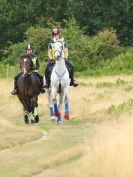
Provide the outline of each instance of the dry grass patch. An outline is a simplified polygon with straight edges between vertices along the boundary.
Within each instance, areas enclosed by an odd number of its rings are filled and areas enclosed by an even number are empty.
[[[1,98],[0,119],[0,133],[1,135],[0,144],[5,147],[9,147],[9,149],[0,151],[0,172],[2,177],[12,177],[16,176],[23,177],[23,176],[28,177],[33,175],[35,177],[65,177],[69,176],[80,177],[82,176],[87,177],[132,177],[133,175],[132,165],[133,161],[133,136],[132,138],[133,132],[133,114],[126,116],[127,111],[126,108],[117,120],[113,114],[106,114],[109,107],[114,104],[117,109],[122,104],[127,102],[130,99],[132,99],[132,92],[125,91],[126,84],[129,86],[133,84],[133,76],[119,76],[117,77],[89,78],[81,79],[78,80],[83,84],[76,88],[70,87],[70,114],[73,119],[69,121],[64,120],[64,124],[62,126],[58,126],[54,123],[50,123],[48,119],[49,116],[46,95],[40,95],[39,100],[39,109],[41,122],[40,122],[39,126],[25,126],[22,118],[23,116],[21,105],[16,97],[10,96],[10,91],[13,84],[10,80],[0,80],[0,87],[5,85],[0,94]],[[125,82],[120,83],[119,87],[110,87],[107,83],[116,83],[119,78]],[[46,138],[37,140],[42,135],[42,131],[47,131]],[[99,83],[104,83],[99,87],[95,87]]]

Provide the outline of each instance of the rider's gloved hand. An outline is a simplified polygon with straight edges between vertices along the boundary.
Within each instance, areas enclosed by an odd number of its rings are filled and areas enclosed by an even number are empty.
[[[48,62],[49,63],[53,62],[54,60],[53,59],[49,59]]]

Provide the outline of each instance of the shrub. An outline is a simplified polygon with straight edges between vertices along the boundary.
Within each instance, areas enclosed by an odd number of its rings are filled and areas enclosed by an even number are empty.
[[[47,61],[47,47],[50,33],[48,29],[40,28],[41,27],[34,28],[32,27],[28,29],[26,33],[27,40],[23,41],[22,43],[18,43],[10,46],[7,51],[6,49],[5,52],[5,56],[7,56],[3,58],[3,62],[6,64],[8,63],[12,65],[14,65],[19,62],[18,61],[21,55],[25,53],[25,49],[28,43],[34,44],[33,45],[34,51],[38,56],[41,61]]]
[[[67,21],[65,21],[65,25],[63,29],[61,29],[63,37],[64,37],[68,45],[69,53],[69,59],[73,64],[75,68],[75,70],[79,72],[79,74],[82,70],[83,72],[88,71],[92,74],[97,72],[97,74],[101,73],[104,67],[105,71],[105,72],[108,71],[115,72],[113,71],[115,67],[120,71],[124,71],[125,68],[131,68],[132,59],[132,54],[127,54],[125,50],[121,49],[119,46],[119,42],[117,39],[116,31],[113,29],[105,29],[97,34],[97,35],[92,37],[86,36],[84,34],[84,30],[80,28],[78,24],[77,26],[75,19],[72,18]],[[43,64],[43,68],[47,60],[47,48],[48,42],[50,39],[51,29],[50,29],[39,27],[34,28],[32,27],[27,30],[26,34],[25,34],[27,39],[21,43],[18,43],[14,45],[12,45],[6,50],[5,51],[5,56],[7,56],[2,59],[3,60],[5,64],[10,64],[15,65],[19,58],[21,54],[25,52],[25,47],[28,43],[32,43],[34,47],[34,51],[35,53]],[[126,60],[124,59],[127,58]]]

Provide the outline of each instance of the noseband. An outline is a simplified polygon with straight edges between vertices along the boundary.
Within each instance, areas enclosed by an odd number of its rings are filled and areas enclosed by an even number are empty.
[[[57,53],[58,54],[57,57],[55,57],[56,60],[59,60],[59,58],[61,58],[62,55],[62,52],[63,52],[63,43],[61,41],[57,41],[54,43],[57,44],[57,46],[55,45],[55,52],[54,52],[55,55]],[[58,44],[60,44],[58,45]],[[58,53],[57,52],[58,52]]]

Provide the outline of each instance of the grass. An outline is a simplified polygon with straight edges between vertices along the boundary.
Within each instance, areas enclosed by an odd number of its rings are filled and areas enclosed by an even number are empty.
[[[132,165],[133,161],[132,154],[133,142],[132,138],[133,131],[132,127],[133,123],[131,118],[133,117],[132,111],[132,92],[125,91],[125,85],[132,86],[133,82],[133,76],[125,76],[119,77],[84,78],[78,78],[79,82],[83,84],[76,88],[70,88],[70,104],[71,120],[67,121],[63,120],[63,125],[59,126],[49,121],[49,116],[46,95],[40,95],[39,100],[40,123],[38,126],[28,125],[29,126],[24,125],[22,109],[21,105],[16,97],[10,96],[10,92],[12,89],[13,83],[11,79],[6,80],[2,79],[0,81],[1,92],[0,93],[0,101],[1,105],[0,110],[0,160],[0,177],[50,177],[73,176],[78,177],[82,176],[87,177],[126,177],[124,176],[132,177],[133,175]],[[105,83],[113,83],[113,86],[106,85]],[[120,118],[122,119],[116,119],[116,113]],[[97,87],[98,83],[102,83],[100,87]],[[130,112],[130,116],[126,115]]]
[[[110,82],[106,82],[98,83],[96,86],[97,88],[108,87],[106,88],[111,87],[119,87],[124,85],[127,84],[127,81],[123,80],[119,78],[118,78],[115,83]]]
[[[110,114],[113,114],[119,116],[123,113],[125,112],[128,113],[132,113],[133,109],[133,99],[129,99],[128,101],[116,106],[117,105],[112,105],[108,108],[107,112]]]

